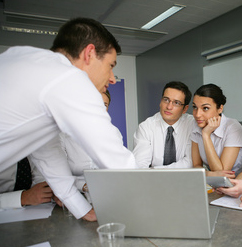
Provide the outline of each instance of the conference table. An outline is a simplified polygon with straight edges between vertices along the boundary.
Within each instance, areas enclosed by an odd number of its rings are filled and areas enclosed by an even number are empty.
[[[77,220],[73,217],[68,217],[63,213],[63,209],[57,206],[55,206],[50,217],[45,219],[32,220],[0,224],[0,247],[24,247],[46,242],[50,243],[51,247],[85,247],[100,246],[96,230],[98,226],[98,222],[89,222],[82,220]],[[223,247],[235,247],[242,246],[242,211],[220,207],[220,211],[214,234],[211,239],[207,240],[187,239],[145,238],[125,237],[123,247],[171,247]],[[210,201],[220,197],[215,192],[208,195]]]

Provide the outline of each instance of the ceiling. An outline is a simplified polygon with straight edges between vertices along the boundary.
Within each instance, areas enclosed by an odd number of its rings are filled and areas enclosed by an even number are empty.
[[[30,28],[40,30],[57,31],[60,25],[70,18],[79,17],[86,17],[96,19],[106,26],[114,35],[121,45],[124,55],[138,55],[159,45],[217,17],[242,5],[242,0],[179,0],[175,1],[169,0],[40,0],[0,0],[0,21],[1,26],[7,26],[23,28]],[[186,5],[184,9],[154,27],[147,32],[139,28],[175,4]],[[43,36],[48,34],[39,34]]]

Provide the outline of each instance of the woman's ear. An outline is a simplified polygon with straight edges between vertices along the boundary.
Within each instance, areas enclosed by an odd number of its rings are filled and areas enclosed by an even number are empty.
[[[220,105],[220,108],[218,110],[219,115],[221,116],[221,113],[222,115],[224,105]]]

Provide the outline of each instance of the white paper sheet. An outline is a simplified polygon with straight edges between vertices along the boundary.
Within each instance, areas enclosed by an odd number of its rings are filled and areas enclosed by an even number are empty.
[[[24,221],[38,219],[48,218],[51,214],[53,209],[56,204],[54,203],[44,203],[46,204],[42,204],[34,206],[26,206],[25,208],[17,209],[11,209],[0,211],[0,224],[3,223],[16,222],[20,221]]]
[[[235,198],[228,196],[224,196],[220,198],[215,200],[210,203],[212,205],[220,206],[230,208],[241,210],[242,210],[242,207],[240,207],[240,202],[241,204],[240,198]]]

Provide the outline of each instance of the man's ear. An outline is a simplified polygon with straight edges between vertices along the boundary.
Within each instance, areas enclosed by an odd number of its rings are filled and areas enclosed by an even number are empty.
[[[189,105],[185,105],[185,106],[182,113],[185,114],[187,111],[189,107]]]
[[[83,54],[84,57],[83,57],[86,64],[90,64],[91,60],[92,60],[93,56],[96,56],[96,52],[95,47],[93,44],[88,44],[83,51],[84,52],[80,54],[80,58]]]

